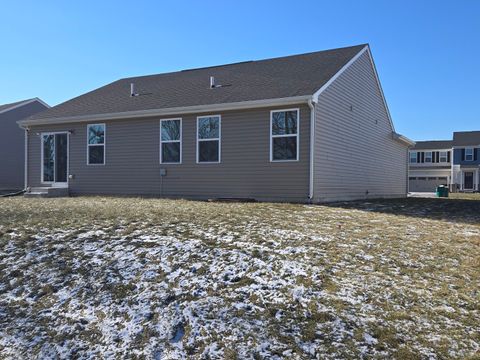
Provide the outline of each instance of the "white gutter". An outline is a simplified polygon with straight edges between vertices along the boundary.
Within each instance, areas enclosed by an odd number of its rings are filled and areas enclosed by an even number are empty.
[[[138,118],[153,116],[163,116],[198,113],[216,111],[225,111],[277,106],[293,105],[306,102],[311,99],[311,95],[293,96],[292,97],[269,99],[247,101],[219,104],[201,105],[155,109],[133,111],[113,113],[84,115],[65,117],[38,119],[27,119],[18,121],[19,126],[58,124],[80,122],[114,120]]]
[[[314,162],[315,140],[315,102],[314,98],[310,98],[307,103],[310,109],[310,161],[309,184],[309,201],[313,203],[314,189]]]
[[[410,147],[410,146],[414,146],[416,143],[416,142],[402,135],[395,132],[393,132],[392,135],[393,139]]]

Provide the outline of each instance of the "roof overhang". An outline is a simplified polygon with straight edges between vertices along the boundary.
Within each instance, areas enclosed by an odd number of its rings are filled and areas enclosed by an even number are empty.
[[[313,98],[311,95],[293,96],[292,97],[269,99],[246,101],[219,104],[199,105],[192,106],[167,108],[111,113],[86,115],[39,119],[29,119],[21,120],[17,122],[21,127],[40,125],[60,124],[82,122],[96,121],[117,120],[139,118],[158,116],[166,116],[209,112],[216,111],[222,111],[237,110],[257,108],[277,106],[293,105],[301,103],[306,103]]]
[[[415,145],[415,142],[412,140],[402,135],[395,132],[392,133],[393,139],[405,145],[410,147]]]
[[[420,148],[414,147],[410,150],[420,152],[435,152],[450,151],[453,149],[451,148]]]

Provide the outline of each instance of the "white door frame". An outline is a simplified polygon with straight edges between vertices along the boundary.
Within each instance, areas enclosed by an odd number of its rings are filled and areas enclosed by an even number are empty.
[[[476,170],[469,170],[465,169],[467,170],[462,170],[462,190],[467,191],[471,191],[475,190],[475,184],[476,174]],[[468,188],[468,190],[465,186],[465,174],[467,173],[471,173],[472,175],[472,188]]]
[[[40,162],[41,160],[41,170],[40,177],[41,184],[50,185],[53,187],[68,187],[69,176],[69,162],[70,158],[69,153],[69,131],[58,131],[56,132],[44,132],[40,133],[40,137],[41,157]],[[52,135],[56,135],[58,134],[66,134],[67,136],[67,175],[67,182],[43,181],[44,169],[44,151],[43,140],[44,136]],[[56,156],[54,157],[54,177],[55,179],[56,165],[55,161]],[[54,150],[56,155],[56,143],[55,143]],[[54,143],[56,142],[55,138],[54,136]]]

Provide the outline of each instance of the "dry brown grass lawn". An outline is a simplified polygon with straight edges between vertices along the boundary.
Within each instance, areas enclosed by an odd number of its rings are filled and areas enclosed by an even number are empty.
[[[0,357],[87,357],[104,356],[162,358],[348,358],[369,357],[418,358],[464,358],[480,356],[480,202],[477,195],[465,196],[454,194],[451,199],[412,199],[335,204],[322,206],[259,203],[255,204],[220,203],[128,198],[0,199]]]
[[[449,193],[449,197],[453,199],[473,200],[475,200],[480,201],[480,193],[451,193],[450,195]]]

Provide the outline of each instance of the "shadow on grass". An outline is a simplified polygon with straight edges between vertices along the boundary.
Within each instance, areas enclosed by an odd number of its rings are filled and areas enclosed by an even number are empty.
[[[405,199],[376,199],[361,201],[347,202],[326,204],[326,206],[367,211],[429,219],[470,224],[480,225],[480,201],[472,199],[463,199],[421,198],[409,198]]]

